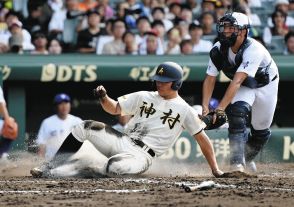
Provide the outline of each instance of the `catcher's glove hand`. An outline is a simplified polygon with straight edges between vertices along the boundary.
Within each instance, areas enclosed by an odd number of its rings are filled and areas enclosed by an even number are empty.
[[[101,99],[105,97],[107,94],[107,92],[105,88],[101,85],[99,86],[95,89],[93,89],[93,93],[94,97]]]
[[[205,130],[209,130],[218,128],[227,122],[227,116],[225,112],[225,111],[218,109],[217,110],[209,112],[207,115],[203,116],[199,116],[202,121],[206,124]],[[215,120],[214,122],[214,118],[215,116]]]
[[[3,126],[2,131],[1,133],[4,138],[15,140],[17,138],[18,134],[18,125],[15,120],[15,119],[11,117],[4,119],[4,122]]]

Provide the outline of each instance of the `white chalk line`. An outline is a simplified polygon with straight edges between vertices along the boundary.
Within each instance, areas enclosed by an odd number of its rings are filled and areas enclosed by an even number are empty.
[[[126,189],[118,190],[100,189],[96,189],[92,190],[63,190],[65,191],[59,190],[55,190],[57,191],[51,190],[2,190],[1,189],[0,194],[38,194],[45,194],[43,193],[50,194],[65,194],[84,193],[94,193],[98,192],[115,193],[132,193],[145,192],[148,190],[144,189],[138,189],[134,190]]]
[[[14,194],[12,193],[20,194],[33,193],[37,194],[48,193],[52,194],[65,193],[93,193],[97,192],[116,193],[128,193],[145,192],[148,190],[146,189],[141,189],[133,190],[127,189],[119,190],[99,189],[95,189],[93,190],[66,190],[62,191],[62,190],[58,191],[58,190],[54,191],[50,190],[51,191],[43,190],[2,190],[1,189],[0,194]],[[161,184],[174,185],[178,187],[187,186],[192,186],[199,185],[199,183],[191,182],[175,182],[165,181],[161,179],[148,179],[144,178],[136,179],[132,179],[126,178],[128,179],[124,179],[124,182],[132,182],[146,184]],[[287,188],[265,187],[255,187],[249,186],[245,187],[232,185],[223,185],[216,183],[216,188],[225,188],[250,189],[270,190],[273,191],[285,191],[294,192],[294,188]],[[46,183],[57,184],[60,182],[56,181],[39,181],[26,180],[22,181],[0,181],[2,183],[36,183],[34,184],[41,183],[39,184]],[[87,182],[77,182],[80,183],[89,183]]]
[[[11,180],[3,181],[5,180],[0,180],[0,183],[28,183],[41,184],[48,183],[53,184],[57,184],[65,182],[68,182],[65,180],[56,181],[52,180],[40,180],[40,181],[36,179],[37,180]],[[84,181],[85,182],[81,181],[77,181],[77,183],[85,184],[90,182]]]
[[[0,183],[56,183],[56,184],[60,182],[56,181],[44,181],[46,180],[41,181],[35,180],[36,181],[30,180],[6,180],[8,181],[1,180]]]
[[[171,184],[179,187],[186,186],[194,186],[199,185],[199,183],[187,182],[167,182],[162,180],[144,179],[126,179],[123,181],[127,182],[131,182],[147,184],[160,184],[158,183],[167,184]],[[249,186],[246,188],[251,189],[259,189],[264,190],[281,191],[285,191],[294,192],[294,188],[285,188],[267,187],[255,187]],[[245,189],[246,187],[237,186],[233,185],[224,185],[216,183],[216,188],[232,188]]]

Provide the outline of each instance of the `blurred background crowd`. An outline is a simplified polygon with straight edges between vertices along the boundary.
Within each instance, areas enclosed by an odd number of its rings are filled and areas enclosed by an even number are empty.
[[[216,40],[217,31],[215,26],[219,18],[227,11],[235,11],[246,13],[250,18],[252,27],[249,35],[264,44],[272,53],[283,54],[294,54],[294,0],[144,0],[140,1],[134,0],[6,0],[0,0],[0,53],[35,54],[43,55],[67,53],[91,53],[101,55],[165,55],[186,55],[202,53],[208,53]]]

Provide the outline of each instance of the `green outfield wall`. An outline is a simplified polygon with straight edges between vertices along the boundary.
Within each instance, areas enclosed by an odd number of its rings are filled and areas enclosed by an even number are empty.
[[[257,161],[266,163],[273,162],[294,162],[294,132],[293,128],[284,128],[282,129],[272,129],[272,134],[271,138],[262,151],[256,159]],[[204,162],[205,159],[198,144],[196,144],[194,138],[190,136],[187,132],[183,132],[180,137],[175,143],[173,147],[162,156],[161,155],[161,159],[174,160],[178,161],[193,162]],[[227,129],[219,129],[215,130],[207,131],[206,132],[210,137],[213,144],[216,156],[218,161],[229,162],[229,154],[230,152],[228,134]]]
[[[149,81],[150,76],[158,64],[164,61],[175,61],[182,65],[184,70],[184,79],[187,81],[202,81],[205,76],[205,72],[208,60],[208,55],[186,56],[103,56],[89,55],[74,54],[70,55],[48,56],[38,56],[26,55],[19,56],[11,55],[0,55],[0,70],[2,71],[4,82],[5,80],[22,81],[33,81],[50,82],[54,81],[61,82],[66,82],[70,81],[79,82],[93,82],[99,80],[107,81],[111,80],[128,81]],[[294,80],[294,75],[293,64],[294,66],[293,56],[273,56],[279,66],[281,81]],[[228,81],[222,74],[218,77],[220,81]]]
[[[56,92],[61,91],[69,92],[72,97],[74,97],[75,109],[91,107],[96,104],[95,100],[89,98],[91,95],[89,91],[98,84],[109,84],[107,88],[112,87],[112,92],[116,91],[114,98],[123,93],[133,91],[142,90],[145,83],[150,83],[150,77],[154,72],[157,65],[164,61],[174,61],[183,66],[184,72],[184,89],[179,93],[187,97],[191,96],[196,92],[192,90],[193,86],[200,88],[196,93],[201,93],[201,83],[204,78],[208,60],[208,55],[176,56],[105,56],[74,54],[67,54],[55,56],[45,55],[8,55],[0,55],[0,69],[3,80],[3,86],[10,113],[16,119],[19,124],[19,137],[14,144],[14,149],[26,149],[27,141],[28,137],[35,137],[40,123],[41,119],[52,113],[51,102],[53,96]],[[294,63],[293,56],[283,56],[277,55],[273,57],[279,67],[281,83],[280,84],[279,101],[283,104],[278,109],[280,114],[287,118],[287,124],[290,128],[273,129],[273,137],[268,145],[266,149],[275,151],[260,158],[264,161],[274,159],[285,161],[293,161],[293,145],[294,121],[292,124],[293,110],[293,105],[288,101],[290,97],[289,93],[294,85]],[[174,147],[174,155],[169,154],[165,155],[166,159],[170,157],[179,159],[186,157],[189,153],[188,160],[192,160],[200,156],[196,145],[192,144],[191,139],[185,132]],[[215,131],[212,137],[215,147],[228,142],[226,132],[220,131]],[[218,93],[222,93],[229,80],[221,73],[218,78]],[[185,149],[182,153],[183,143],[190,143],[190,149]],[[83,117],[85,111],[81,110],[79,115],[83,118],[88,118],[86,115]],[[221,158],[226,158],[225,153],[218,152]],[[135,85],[130,87],[130,83]]]

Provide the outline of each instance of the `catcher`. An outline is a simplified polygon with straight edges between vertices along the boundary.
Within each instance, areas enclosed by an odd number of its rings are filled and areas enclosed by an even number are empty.
[[[245,14],[235,12],[225,14],[219,21],[217,25],[218,37],[219,40],[210,51],[210,58],[206,72],[207,74],[203,84],[203,97],[202,104],[204,116],[208,113],[208,104],[214,89],[217,75],[222,71],[231,81],[215,112],[218,116],[224,114],[224,109],[227,112],[229,125],[230,159],[231,169],[241,171],[248,170],[252,172],[257,171],[254,161],[255,158],[270,138],[271,134],[270,128],[273,118],[276,106],[277,100],[279,77],[278,67],[270,54],[263,45],[248,36],[250,25],[249,18]],[[250,128],[250,132],[246,127]]]
[[[0,148],[0,158],[3,158],[7,156],[8,155],[7,153],[9,150],[13,141],[17,138],[18,134],[18,125],[14,119],[15,118],[10,117],[7,109],[5,100],[3,95],[3,91],[1,87],[0,88],[0,114],[2,115],[3,119],[4,120],[0,120],[0,129],[1,133]]]
[[[103,168],[100,173],[107,176],[128,175],[140,174],[146,171],[151,165],[154,158],[161,155],[172,146],[184,129],[186,130],[193,136],[200,146],[214,176],[219,177],[223,175],[217,164],[213,147],[204,130],[206,124],[200,120],[196,111],[179,96],[178,91],[182,85],[183,71],[181,67],[177,63],[171,62],[164,62],[157,67],[156,73],[152,78],[156,84],[157,92],[141,91],[129,94],[119,97],[117,101],[109,97],[105,88],[101,85],[94,89],[94,93],[99,99],[104,110],[109,113],[115,115],[131,115],[132,117],[128,123],[124,133],[119,132],[107,125],[101,122],[89,120],[75,126],[67,137],[50,163],[44,164],[31,170],[31,174],[35,177],[46,177],[51,175],[51,169],[59,166],[73,154],[79,150],[85,140],[90,141],[95,147],[99,151],[108,158]]]

